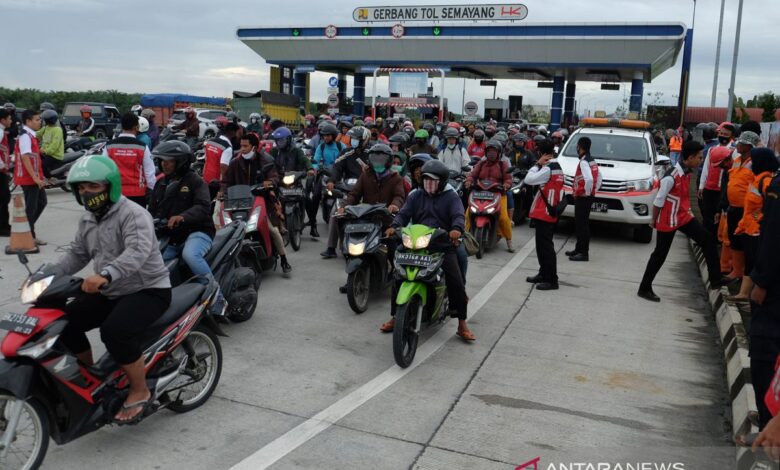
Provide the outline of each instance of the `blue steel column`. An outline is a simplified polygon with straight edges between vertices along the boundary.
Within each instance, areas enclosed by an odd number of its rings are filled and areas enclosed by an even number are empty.
[[[688,29],[686,35],[684,43],[683,60],[681,73],[679,97],[678,99],[679,121],[679,125],[683,127],[684,121],[684,117],[686,112],[688,95],[688,88],[690,77],[693,33],[693,29]]]
[[[631,96],[630,98],[629,109],[630,112],[635,112],[640,116],[642,108],[643,86],[643,72],[636,72],[632,81]]]
[[[299,72],[296,70],[294,77],[293,94],[299,98],[299,107],[301,114],[306,114],[306,90],[307,72]]]
[[[338,92],[337,94],[339,99],[340,107],[343,111],[343,105],[345,104],[347,84],[346,75],[342,73],[338,73]]]
[[[552,132],[560,128],[561,121],[564,90],[564,82],[565,80],[562,72],[556,72],[553,81],[553,87],[551,109],[551,122],[549,131]]]
[[[569,80],[566,85],[566,89],[564,111],[564,115],[563,120],[564,126],[568,126],[573,124],[574,120],[574,106],[575,102],[576,82],[573,80]]]
[[[365,81],[366,75],[361,73],[355,73],[353,80],[353,114],[363,118],[365,112],[364,108],[365,96]]]

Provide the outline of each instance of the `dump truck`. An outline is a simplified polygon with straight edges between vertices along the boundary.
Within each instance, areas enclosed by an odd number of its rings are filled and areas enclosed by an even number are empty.
[[[249,117],[251,113],[267,114],[273,119],[279,119],[285,123],[285,125],[293,130],[300,130],[302,121],[299,109],[299,100],[296,96],[268,91],[259,91],[255,93],[234,91],[231,106],[234,112],[236,112],[243,121],[249,122]]]

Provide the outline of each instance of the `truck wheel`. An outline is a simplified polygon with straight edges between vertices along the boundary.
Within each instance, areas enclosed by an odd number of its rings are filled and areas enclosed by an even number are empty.
[[[639,225],[635,227],[633,233],[633,240],[638,243],[648,244],[652,241],[653,229],[648,225]]]
[[[207,130],[204,134],[204,140],[210,140],[216,137],[216,135],[213,130]]]
[[[95,130],[95,139],[106,139],[107,137],[107,135],[105,129],[101,128],[99,128]]]

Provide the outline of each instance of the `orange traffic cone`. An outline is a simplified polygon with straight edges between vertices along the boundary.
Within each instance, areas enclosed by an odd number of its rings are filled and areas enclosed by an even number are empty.
[[[14,195],[14,206],[10,240],[10,244],[5,249],[5,254],[17,254],[18,252],[29,253],[37,253],[40,251],[33,238],[30,228],[29,222],[27,218],[23,198],[21,194]]]

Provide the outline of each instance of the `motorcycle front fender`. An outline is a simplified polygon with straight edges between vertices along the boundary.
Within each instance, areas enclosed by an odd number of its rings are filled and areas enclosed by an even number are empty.
[[[351,274],[355,272],[365,265],[368,262],[363,258],[353,258],[349,259],[345,268],[345,272],[348,274]]]
[[[489,225],[490,223],[490,217],[484,216],[477,216],[475,221],[476,227],[481,228]]]
[[[428,290],[426,284],[419,282],[412,282],[406,281],[401,284],[396,297],[396,305],[402,305],[407,303],[416,295],[421,296],[422,305],[427,304],[427,298]]]
[[[25,364],[4,359],[0,361],[0,389],[5,390],[20,399],[25,399],[29,397],[30,391],[32,384],[35,370],[33,366],[29,364]]]

